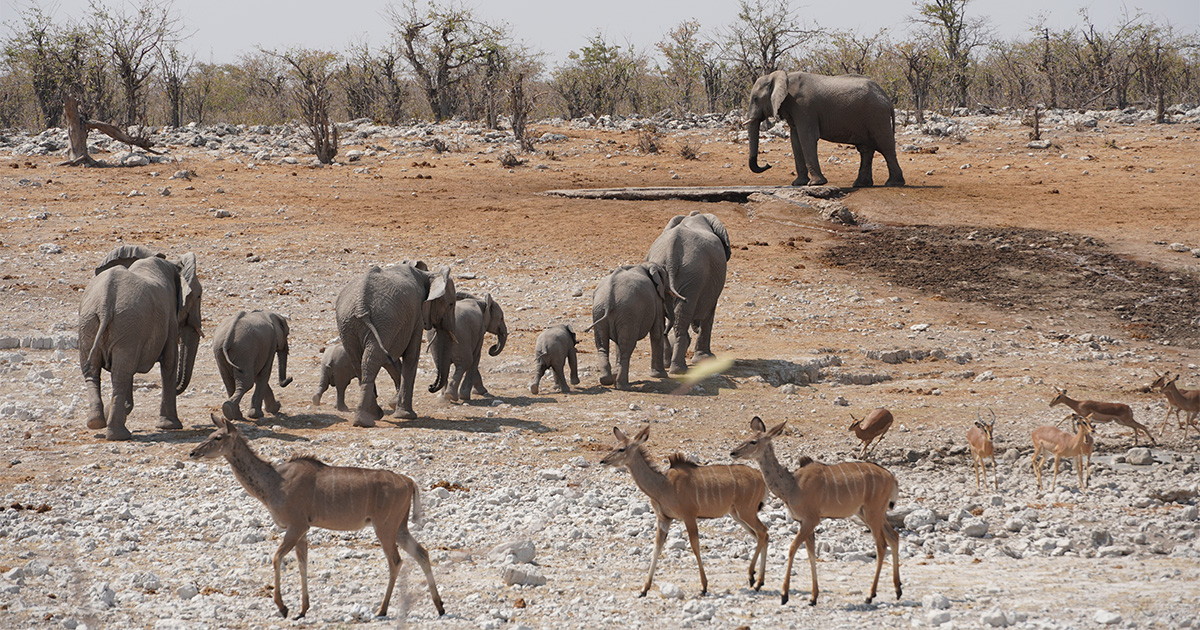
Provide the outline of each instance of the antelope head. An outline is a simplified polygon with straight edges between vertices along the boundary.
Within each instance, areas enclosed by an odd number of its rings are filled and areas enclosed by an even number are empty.
[[[600,464],[622,467],[627,466],[628,458],[634,454],[639,446],[647,441],[649,434],[649,426],[645,426],[633,439],[628,438],[624,432],[618,427],[613,427],[613,434],[617,441],[617,446],[600,460]]]

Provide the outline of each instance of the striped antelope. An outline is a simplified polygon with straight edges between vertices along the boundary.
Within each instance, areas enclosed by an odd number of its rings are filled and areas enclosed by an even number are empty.
[[[409,477],[383,470],[329,466],[311,457],[297,457],[276,467],[256,455],[235,423],[210,413],[217,430],[189,454],[193,460],[223,456],[231,465],[235,476],[248,493],[266,506],[276,524],[285,529],[283,540],[273,556],[274,578],[274,601],[283,617],[287,618],[288,608],[282,601],[280,567],[284,557],[294,548],[301,577],[302,607],[296,618],[304,617],[309,608],[307,573],[308,530],[313,526],[339,531],[355,531],[372,524],[385,554],[389,570],[388,584],[377,616],[386,616],[401,562],[397,541],[421,566],[439,616],[444,614],[443,604],[436,587],[427,552],[409,533],[408,524],[410,505],[414,521],[419,521],[421,512],[417,485]]]
[[[1199,433],[1200,429],[1195,423],[1195,419],[1200,412],[1200,390],[1180,390],[1175,384],[1179,377],[1169,378],[1169,371],[1157,376],[1157,380],[1150,386],[1151,390],[1156,390],[1164,394],[1167,400],[1168,411],[1160,428],[1160,436],[1164,432],[1171,414],[1175,414],[1177,423],[1184,431],[1184,437],[1187,438],[1187,430],[1189,426],[1196,427]],[[1187,419],[1180,423],[1179,416],[1180,410],[1188,412]]]
[[[767,430],[761,419],[755,415],[750,424],[753,435],[730,453],[734,459],[756,459],[768,488],[785,503],[791,516],[800,523],[800,528],[790,547],[782,592],[782,604],[788,603],[791,572],[795,554],[802,540],[806,544],[812,577],[812,594],[809,604],[815,605],[818,595],[816,562],[815,529],[822,518],[847,518],[856,514],[870,529],[876,542],[877,563],[868,603],[874,599],[885,554],[890,544],[892,552],[893,579],[897,600],[902,594],[899,570],[898,535],[886,519],[887,511],[898,498],[898,483],[890,472],[876,464],[864,462],[848,462],[830,465],[822,464],[802,455],[795,473],[788,471],[775,457],[772,440],[784,430],[786,422]]]
[[[982,470],[983,485],[986,485],[986,469],[985,460],[990,458],[992,462],[994,487],[998,492],[998,476],[994,451],[993,436],[995,420],[995,414],[989,409],[992,419],[990,423],[982,420],[977,411],[977,420],[967,434],[967,439],[972,458],[977,484],[977,491],[980,490],[980,474]]]
[[[849,428],[862,443],[862,448],[859,459],[865,459],[869,453],[868,448],[874,439],[876,447],[880,443],[893,422],[893,416],[887,408],[879,407],[870,412],[864,419],[860,420],[851,415],[854,422]],[[875,447],[871,447],[869,452],[873,452]]]
[[[749,584],[757,591],[764,583],[768,540],[768,529],[757,517],[766,495],[766,487],[761,476],[751,468],[743,465],[697,465],[678,453],[669,457],[670,469],[664,473],[651,464],[643,446],[649,435],[648,425],[631,440],[618,428],[612,429],[618,445],[601,460],[601,464],[626,467],[630,472],[637,486],[649,497],[657,518],[657,534],[649,572],[639,597],[645,596],[651,586],[656,566],[673,520],[678,519],[684,522],[699,569],[702,595],[707,593],[707,580],[700,554],[697,519],[719,518],[728,514],[755,536],[757,545],[749,567]],[[755,574],[756,560],[758,564],[757,582]]]
[[[1040,426],[1033,431],[1032,438],[1034,448],[1032,463],[1040,492],[1042,488],[1042,467],[1050,454],[1054,454],[1054,476],[1052,480],[1052,487],[1056,487],[1060,458],[1075,458],[1075,466],[1079,475],[1079,484],[1081,489],[1086,489],[1091,456],[1094,445],[1091,418],[1072,414],[1071,419],[1076,433],[1072,435],[1053,426],[1046,425]]]
[[[1137,445],[1139,431],[1147,436],[1152,444],[1156,443],[1148,428],[1134,420],[1132,410],[1128,405],[1121,403],[1113,403],[1084,400],[1077,401],[1068,397],[1066,389],[1056,389],[1056,396],[1048,405],[1052,407],[1058,404],[1063,404],[1070,408],[1076,415],[1090,417],[1092,424],[1104,422],[1114,422],[1132,429],[1135,445]]]

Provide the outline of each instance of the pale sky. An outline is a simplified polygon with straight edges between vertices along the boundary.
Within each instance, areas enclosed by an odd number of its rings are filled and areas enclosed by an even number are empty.
[[[365,41],[377,47],[388,42],[391,29],[383,13],[388,0],[211,0],[199,1],[175,0],[174,5],[192,35],[181,47],[201,61],[228,62],[258,47],[283,49],[298,46],[343,52],[351,42]],[[507,21],[516,39],[545,54],[548,67],[563,61],[569,51],[580,49],[591,35],[601,31],[609,42],[632,45],[647,53],[657,53],[652,46],[683,20],[697,19],[706,35],[735,21],[737,0],[601,0],[597,2],[564,2],[560,0],[467,0],[463,3],[488,21]],[[1086,7],[1094,24],[1105,31],[1117,24],[1123,8],[1140,10],[1159,22],[1189,33],[1200,33],[1200,0],[1091,0],[973,0],[968,6],[968,16],[988,17],[996,35],[1005,39],[1024,37],[1040,13],[1053,29],[1081,25],[1079,10]],[[833,29],[854,29],[865,34],[887,27],[899,38],[910,27],[906,19],[916,13],[911,0],[840,0],[836,2],[792,1],[803,21]],[[39,4],[61,20],[85,14],[88,0],[46,0]],[[0,18],[6,25],[30,4],[29,0],[0,0]],[[106,0],[110,7],[122,0]]]

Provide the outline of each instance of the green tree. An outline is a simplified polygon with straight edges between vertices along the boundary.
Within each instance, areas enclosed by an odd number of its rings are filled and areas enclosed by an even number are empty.
[[[631,47],[623,48],[616,44],[609,44],[599,32],[588,39],[588,45],[568,54],[568,61],[556,70],[552,81],[554,89],[566,103],[570,117],[575,118],[589,113],[613,115],[621,104],[629,103],[634,111],[638,111],[639,95],[635,93],[641,77],[646,71],[647,60]]]
[[[701,24],[695,20],[688,20],[681,23],[669,32],[666,38],[654,44],[665,60],[665,66],[659,66],[659,72],[668,90],[669,97],[680,110],[686,112],[693,111],[699,99],[703,96],[705,63],[714,44],[704,40],[700,36]]]
[[[971,78],[969,69],[972,50],[987,43],[991,35],[986,18],[967,18],[966,10],[970,0],[928,0],[915,2],[919,14],[912,19],[917,23],[926,25],[936,34],[945,57],[956,106],[967,107]]]
[[[819,28],[806,29],[795,15],[788,0],[739,0],[739,10],[735,23],[729,27],[723,38],[723,57],[731,63],[744,81],[752,82],[756,77],[783,69],[790,56],[807,42],[822,32]]]

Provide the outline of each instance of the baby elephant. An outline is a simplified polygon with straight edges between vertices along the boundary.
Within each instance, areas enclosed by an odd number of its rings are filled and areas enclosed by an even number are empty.
[[[682,299],[670,288],[667,274],[663,267],[653,261],[638,264],[621,266],[600,282],[593,294],[593,323],[588,329],[594,329],[594,340],[599,355],[600,383],[605,386],[615,385],[621,389],[629,389],[629,373],[630,361],[637,342],[645,337],[650,336],[652,376],[662,378],[668,377],[664,364],[665,321],[669,315],[666,306],[673,299]],[[609,359],[610,341],[616,343],[618,355],[618,372],[614,379]]]
[[[216,331],[213,344],[215,359],[229,398],[222,406],[224,417],[233,420],[245,420],[240,409],[240,402],[245,393],[253,386],[251,418],[262,418],[264,401],[267,412],[278,413],[280,406],[269,385],[270,374],[275,355],[279,358],[278,383],[280,387],[287,387],[293,380],[286,376],[287,366],[289,326],[285,317],[275,313],[255,310],[240,311],[223,321]]]
[[[323,393],[332,385],[337,392],[336,410],[346,412],[350,410],[345,403],[345,392],[351,380],[357,379],[354,367],[348,354],[340,343],[327,347],[322,357],[320,371],[320,379],[318,391],[313,395],[312,401],[314,406],[320,406]]]
[[[580,381],[578,376],[576,344],[577,340],[575,331],[568,323],[552,326],[540,334],[536,342],[535,353],[535,379],[530,385],[531,394],[538,394],[540,380],[548,369],[552,369],[560,392],[567,393],[570,389],[564,374],[564,363],[569,361],[571,373],[571,384],[578,385]]]
[[[430,350],[436,365],[441,365],[443,353],[449,353],[449,362],[455,366],[443,395],[450,401],[470,400],[472,390],[482,396],[490,395],[482,382],[479,366],[485,333],[496,335],[497,341],[488,351],[489,356],[498,356],[503,350],[507,341],[508,331],[500,305],[493,300],[490,293],[481,298],[459,291],[456,295],[454,333],[450,336],[443,331],[431,330],[426,334]]]

